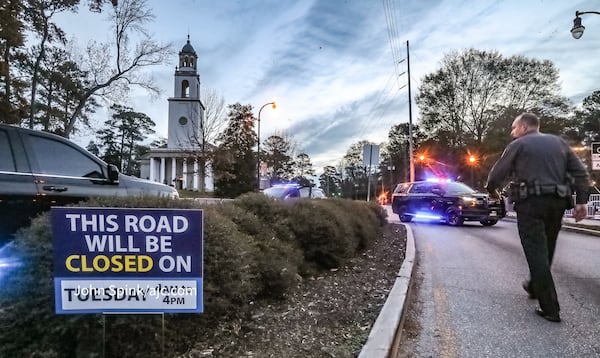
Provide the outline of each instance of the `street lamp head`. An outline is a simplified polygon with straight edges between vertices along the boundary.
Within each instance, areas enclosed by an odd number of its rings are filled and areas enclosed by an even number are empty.
[[[274,100],[272,103],[272,109],[276,109],[276,103]]]
[[[573,21],[574,24],[572,30],[571,28],[571,33],[574,39],[578,39],[581,38],[585,29],[581,22],[581,18],[580,18],[578,13],[577,13],[575,18]]]

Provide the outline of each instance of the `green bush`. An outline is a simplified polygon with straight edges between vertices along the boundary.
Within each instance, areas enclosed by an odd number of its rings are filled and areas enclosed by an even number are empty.
[[[377,214],[377,210],[384,215],[386,214],[379,204],[369,205],[364,202],[355,201],[343,199],[334,199],[329,201],[336,205],[338,210],[352,216],[349,221],[354,235],[357,240],[357,250],[363,250],[371,246],[371,244],[376,236],[381,236],[381,227],[385,221],[385,216],[382,220]]]
[[[269,226],[273,230],[277,237],[283,241],[289,242],[295,244],[296,240],[294,235],[290,228],[290,221],[294,219],[292,215],[291,217],[286,209],[289,203],[275,200],[261,193],[248,193],[237,198],[233,203],[246,210],[256,215],[261,221]]]
[[[261,283],[262,289],[258,291],[259,296],[265,296],[276,299],[281,298],[295,286],[297,282],[298,269],[302,264],[303,257],[299,246],[288,241],[281,240],[271,228],[270,223],[259,219],[255,214],[246,210],[232,202],[217,206],[217,209],[225,216],[231,219],[237,226],[239,230],[250,236],[259,253],[256,258],[258,262],[257,273],[261,278]]]
[[[354,240],[349,221],[344,214],[338,211],[325,200],[307,200],[294,200],[288,207],[288,213],[294,219],[289,221],[291,229],[303,250],[305,259],[321,268],[328,269],[338,267],[349,258],[355,249]]]

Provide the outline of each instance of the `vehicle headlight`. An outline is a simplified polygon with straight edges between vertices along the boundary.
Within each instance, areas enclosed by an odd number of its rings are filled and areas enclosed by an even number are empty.
[[[461,199],[464,205],[469,206],[476,206],[477,204],[477,200],[476,198],[463,196]]]

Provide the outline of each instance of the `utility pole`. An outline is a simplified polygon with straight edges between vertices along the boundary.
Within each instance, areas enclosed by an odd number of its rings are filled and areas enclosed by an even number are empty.
[[[409,165],[410,169],[409,174],[410,182],[415,182],[415,171],[413,153],[413,141],[412,118],[412,107],[411,84],[410,66],[409,45],[408,39],[406,43],[407,51],[407,64],[408,86],[408,92],[409,120],[408,124],[409,134]]]

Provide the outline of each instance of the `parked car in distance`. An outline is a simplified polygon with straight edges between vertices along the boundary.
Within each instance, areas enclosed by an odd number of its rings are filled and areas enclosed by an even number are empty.
[[[268,196],[280,200],[287,200],[297,198],[326,198],[326,196],[322,189],[313,187],[303,187],[298,184],[278,184],[264,190],[263,193]]]
[[[162,184],[125,175],[119,172],[115,166],[106,163],[68,139],[52,134],[8,125],[0,124],[0,235],[13,234],[18,228],[28,225],[30,218],[54,206],[59,206],[77,202],[93,197],[138,196],[161,196],[178,199],[178,193],[175,188]]]
[[[498,221],[506,215],[504,200],[490,198],[488,194],[478,192],[463,183],[448,180],[434,179],[433,180],[410,182],[398,184],[392,195],[392,211],[398,215],[401,222],[409,222],[415,218],[444,222],[453,226],[460,226],[466,221],[478,221],[485,226],[495,225]]]
[[[275,199],[280,200],[287,200],[295,198],[301,198],[299,187],[297,184],[282,184],[280,185],[275,185],[267,189],[263,190],[263,194]]]
[[[300,190],[299,188],[301,197],[306,198],[324,199],[327,197],[326,196],[323,190],[319,188],[311,187],[301,187]]]

